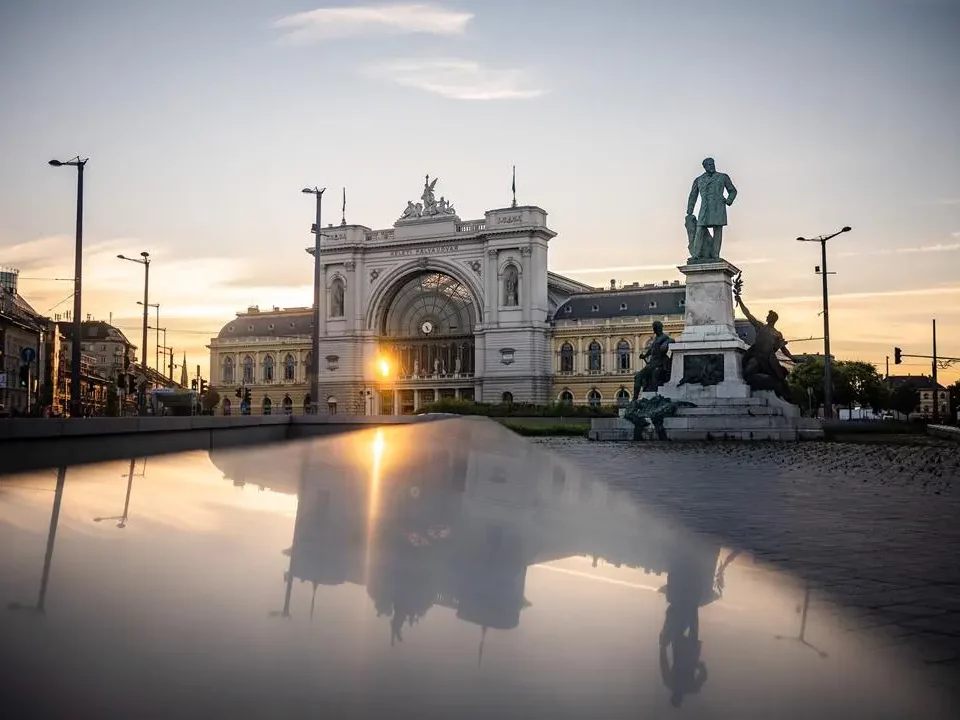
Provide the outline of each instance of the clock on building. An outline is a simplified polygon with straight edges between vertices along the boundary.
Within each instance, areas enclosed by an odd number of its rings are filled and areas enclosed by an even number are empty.
[[[430,321],[424,321],[421,325],[421,330],[425,335],[429,335],[433,331],[434,327]]]

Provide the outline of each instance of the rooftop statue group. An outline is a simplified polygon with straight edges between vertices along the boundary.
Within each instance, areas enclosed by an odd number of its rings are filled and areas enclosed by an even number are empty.
[[[439,178],[436,178],[431,182],[427,174],[425,181],[424,189],[419,204],[408,200],[407,207],[399,219],[406,220],[427,217],[433,217],[456,216],[456,209],[442,195],[437,201],[434,191]]]

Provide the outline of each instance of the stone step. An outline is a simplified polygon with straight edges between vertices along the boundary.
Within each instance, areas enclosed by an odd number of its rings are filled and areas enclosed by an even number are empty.
[[[664,419],[664,426],[668,431],[672,429],[701,429],[710,431],[721,432],[726,430],[737,431],[759,429],[770,429],[791,427],[796,429],[797,425],[793,420],[782,415],[775,415],[771,414],[754,416],[743,414],[728,414],[724,415],[689,416],[685,417],[677,416]]]
[[[782,416],[783,412],[780,408],[764,405],[717,406],[699,406],[691,408],[680,408],[677,412],[677,416],[683,417],[706,416],[714,416],[718,415],[729,416],[758,416],[771,415]]]
[[[799,439],[798,432],[795,428],[758,428],[754,429],[731,430],[681,429],[667,430],[668,438],[673,441],[735,440],[742,441],[795,441]]]

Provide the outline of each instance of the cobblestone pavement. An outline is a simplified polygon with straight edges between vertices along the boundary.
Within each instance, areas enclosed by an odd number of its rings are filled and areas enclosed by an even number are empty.
[[[955,444],[934,442],[911,446],[810,443],[600,443],[577,439],[546,438],[537,442],[594,474],[602,480],[631,493],[652,514],[678,521],[693,531],[711,534],[803,579],[844,608],[844,622],[850,631],[866,631],[917,651],[934,677],[948,682],[960,679],[960,491],[960,448]]]

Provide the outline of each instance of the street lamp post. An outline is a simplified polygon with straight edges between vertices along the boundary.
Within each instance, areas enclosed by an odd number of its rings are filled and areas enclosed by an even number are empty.
[[[827,241],[841,234],[851,230],[851,226],[845,226],[840,230],[831,234],[812,238],[797,237],[797,241],[804,242],[819,242],[821,246],[821,262],[820,273],[822,277],[822,294],[824,337],[824,419],[832,419],[832,363],[830,345],[829,312],[828,299],[828,278],[826,245]]]
[[[84,168],[88,158],[82,159],[78,156],[71,160],[64,162],[57,160],[50,160],[48,164],[54,167],[71,166],[77,168],[77,201],[75,247],[74,294],[73,299],[73,339],[71,351],[70,415],[75,418],[81,416],[81,398],[80,367],[82,324],[81,310],[82,288],[82,236],[83,202],[83,176]]]
[[[319,371],[320,363],[319,350],[320,328],[320,293],[321,271],[320,259],[321,245],[321,216],[322,198],[325,188],[303,188],[302,192],[316,196],[316,213],[314,249],[314,272],[313,323],[311,339],[312,361],[308,371],[311,375],[310,394],[314,414],[318,414],[319,402]]]
[[[144,265],[144,298],[141,304],[143,308],[141,351],[142,362],[146,367],[146,357],[148,342],[148,308],[149,272],[150,260],[148,252],[144,251],[140,253],[142,259],[130,258],[121,254],[117,256],[120,259]]]

